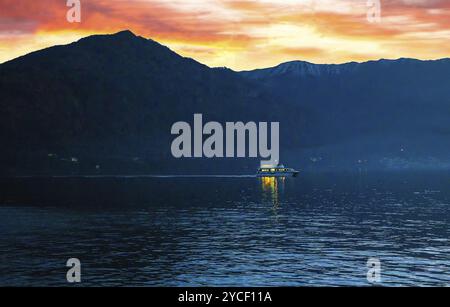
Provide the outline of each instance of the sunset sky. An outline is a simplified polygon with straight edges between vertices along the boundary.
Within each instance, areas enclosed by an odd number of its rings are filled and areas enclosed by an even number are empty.
[[[381,0],[381,22],[369,22],[367,15],[368,9],[367,0],[185,0],[81,0],[81,23],[69,23],[66,18],[67,11],[66,0],[0,0],[0,63],[35,50],[58,44],[66,44],[88,35],[102,33],[113,33],[127,28],[138,35],[156,40],[184,56],[188,56],[210,66],[225,66],[238,70],[266,67],[293,60],[304,60],[316,63],[337,63],[385,58],[409,57],[423,59],[432,59],[450,57],[450,0]]]

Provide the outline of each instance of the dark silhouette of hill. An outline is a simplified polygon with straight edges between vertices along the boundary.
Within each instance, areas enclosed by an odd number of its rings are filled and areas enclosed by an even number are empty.
[[[156,42],[136,36],[127,30],[113,35],[98,35],[85,38],[69,45],[53,47],[30,54],[0,65],[1,119],[0,123],[3,173],[60,171],[89,172],[95,171],[126,172],[172,171],[197,170],[205,161],[185,160],[171,160],[170,145],[173,138],[169,133],[173,123],[181,120],[192,122],[194,113],[203,113],[205,121],[267,121],[279,119],[279,108],[252,80],[246,80],[231,70],[210,68],[191,59],[182,57]],[[206,168],[219,171],[223,162],[217,161]],[[243,165],[235,162],[227,161],[231,165]],[[258,162],[253,161],[253,169]]]
[[[406,59],[336,65],[317,65],[304,62],[289,62],[274,68],[239,73],[228,69],[208,67],[191,59],[182,57],[157,42],[139,37],[128,31],[110,35],[95,35],[65,46],[57,46],[32,53],[0,65],[1,116],[0,125],[0,141],[3,147],[0,156],[1,175],[24,174],[167,173],[253,173],[259,162],[255,159],[175,159],[170,156],[171,124],[181,120],[192,122],[194,113],[203,113],[205,121],[281,121],[281,159],[296,167],[311,170],[374,168],[446,168],[450,146],[450,91],[448,85],[450,60],[422,61]]]
[[[323,164],[337,168],[430,168],[437,169],[450,167],[450,160],[447,154],[450,150],[450,88],[448,84],[450,73],[450,60],[422,61],[410,59],[372,61],[364,63],[349,63],[338,65],[318,65],[300,61],[284,63],[275,67],[247,72],[240,72],[244,77],[256,81],[285,105],[293,104],[306,109],[311,119],[301,135],[305,158],[309,155],[312,160],[322,159],[311,167]]]

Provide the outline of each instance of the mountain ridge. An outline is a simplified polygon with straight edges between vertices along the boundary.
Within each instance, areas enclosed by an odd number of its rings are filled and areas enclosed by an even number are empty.
[[[362,62],[355,62],[355,61],[338,64],[318,64],[300,60],[284,62],[272,67],[254,69],[252,70],[236,71],[240,74],[255,79],[271,77],[272,76],[288,74],[300,76],[338,75],[344,73],[352,72],[362,66],[375,64],[382,65],[409,63],[429,63],[450,62],[450,58],[445,58],[433,60],[423,60],[411,58],[399,58],[397,59],[385,59],[373,60]]]
[[[450,60],[426,61],[405,59],[397,61],[386,60],[351,64],[349,71],[335,70],[340,64],[312,64],[299,61],[279,64],[284,69],[267,74],[257,70],[243,73],[221,68],[211,68],[190,58],[183,57],[159,43],[135,35],[127,30],[115,34],[89,36],[71,44],[47,48],[0,65],[0,110],[0,143],[3,149],[0,153],[0,174],[98,173],[149,173],[244,172],[253,171],[260,161],[256,159],[172,159],[170,152],[170,126],[179,120],[191,122],[194,113],[203,113],[206,121],[280,121],[281,159],[289,165],[306,170],[379,169],[401,167],[449,167],[448,154],[450,150],[450,95],[446,81],[450,72]]]
[[[186,59],[190,59],[198,63],[206,66],[212,69],[223,69],[223,68],[231,70],[237,73],[245,73],[257,71],[274,69],[281,66],[298,63],[302,63],[315,66],[343,66],[357,64],[361,64],[381,62],[401,62],[406,60],[408,61],[429,62],[450,61],[450,57],[425,60],[421,59],[400,57],[395,59],[389,59],[383,58],[358,62],[359,61],[353,61],[341,63],[315,63],[304,60],[294,60],[282,62],[274,66],[268,67],[257,68],[246,70],[235,70],[228,67],[215,67],[209,66],[191,57],[186,57],[177,53],[168,47],[151,38],[146,38],[135,33],[128,29],[125,29],[114,33],[106,34],[95,34],[80,38],[79,40],[66,44],[56,45],[33,51],[28,53],[6,61],[0,64],[2,65],[15,60],[52,48],[71,45],[81,41],[103,37],[125,37],[138,38],[155,43]]]

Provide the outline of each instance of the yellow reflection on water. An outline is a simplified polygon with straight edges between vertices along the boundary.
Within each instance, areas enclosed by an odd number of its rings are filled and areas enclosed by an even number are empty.
[[[262,177],[260,178],[262,190],[263,202],[270,203],[275,216],[277,215],[277,211],[280,205],[279,198],[280,192],[284,191],[284,186],[286,178],[284,177]]]
[[[275,177],[261,177],[261,179],[263,191],[268,192],[275,192],[277,188],[277,182]]]

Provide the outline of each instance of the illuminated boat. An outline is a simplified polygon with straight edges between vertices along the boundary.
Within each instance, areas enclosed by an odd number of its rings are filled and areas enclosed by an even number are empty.
[[[282,164],[277,163],[279,164],[273,165],[261,164],[261,166],[258,170],[256,176],[259,177],[295,177],[298,175],[299,171],[297,171],[292,168],[287,168]]]

